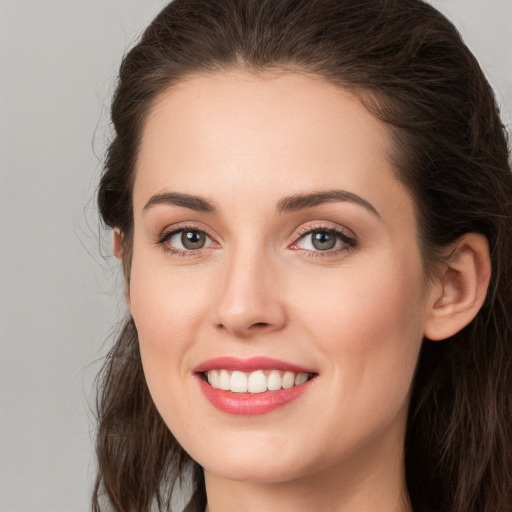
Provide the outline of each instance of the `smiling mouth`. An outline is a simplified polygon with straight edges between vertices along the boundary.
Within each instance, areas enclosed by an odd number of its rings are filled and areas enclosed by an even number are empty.
[[[309,390],[320,374],[309,368],[287,362],[265,357],[240,358],[227,356],[211,359],[202,363],[193,369],[200,389],[209,402],[220,411],[231,415],[246,416],[263,415],[285,406],[295,401]]]
[[[313,373],[287,371],[274,369],[270,370],[259,370],[248,372],[224,369],[209,370],[201,373],[204,381],[208,382],[212,388],[235,393],[246,393],[255,394],[284,389],[290,389],[294,387],[299,386],[314,378],[317,374]]]

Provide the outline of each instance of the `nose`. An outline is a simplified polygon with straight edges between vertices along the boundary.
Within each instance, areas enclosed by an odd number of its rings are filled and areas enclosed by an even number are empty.
[[[283,288],[280,284],[279,271],[276,264],[259,254],[253,253],[249,256],[235,255],[226,262],[216,310],[217,327],[226,331],[239,338],[248,338],[258,334],[270,333],[282,329],[286,323],[286,312],[283,297]]]

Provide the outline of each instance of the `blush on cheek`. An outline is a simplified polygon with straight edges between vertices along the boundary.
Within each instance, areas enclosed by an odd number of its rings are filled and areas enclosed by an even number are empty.
[[[369,414],[373,411],[386,415],[400,407],[407,398],[412,381],[423,336],[421,328],[421,307],[422,293],[417,276],[398,275],[395,271],[395,275],[387,274],[377,275],[372,279],[367,280],[368,286],[349,286],[352,295],[340,299],[335,312],[334,306],[317,311],[317,321],[324,325],[332,325],[332,317],[337,319],[337,328],[330,333],[325,332],[324,344],[329,340],[328,352],[336,359],[340,361],[341,386],[346,389],[350,389],[351,400],[355,403],[366,403],[366,407],[358,409]]]

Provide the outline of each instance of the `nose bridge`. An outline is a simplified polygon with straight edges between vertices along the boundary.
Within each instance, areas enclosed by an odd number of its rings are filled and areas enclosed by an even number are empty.
[[[278,271],[276,258],[272,256],[271,251],[266,251],[256,244],[240,242],[231,250],[226,258],[219,298],[217,306],[217,321],[219,326],[236,335],[244,337],[256,332],[271,331],[279,329],[284,325],[285,321],[284,305],[280,297],[277,283]]]

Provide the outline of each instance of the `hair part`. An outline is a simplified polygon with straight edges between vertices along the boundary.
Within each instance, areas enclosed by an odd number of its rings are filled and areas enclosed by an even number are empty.
[[[486,300],[475,320],[458,334],[442,342],[424,341],[413,389],[406,438],[406,478],[411,501],[415,512],[450,511],[504,512],[512,509],[512,232],[512,184],[507,137],[492,91],[475,59],[452,24],[423,0],[176,0],[163,9],[122,62],[112,106],[113,140],[106,154],[105,169],[98,190],[99,211],[106,226],[119,229],[125,242],[124,269],[128,283],[133,229],[132,191],[137,165],[137,154],[146,118],[161,94],[193,74],[247,70],[257,73],[271,69],[302,72],[318,76],[357,95],[369,111],[388,125],[394,146],[390,156],[398,177],[410,192],[416,205],[421,247],[426,270],[432,269],[449,246],[465,233],[480,232],[488,238],[492,263],[492,276]],[[152,402],[142,371],[135,325],[131,318],[110,354],[100,379],[97,448],[99,468],[94,495],[94,511],[100,511],[99,490],[104,489],[116,511],[147,512],[155,499],[162,508],[161,489],[171,490],[188,461],[195,465],[194,492],[187,510],[204,510],[205,496],[201,468],[189,459],[168,430]]]

